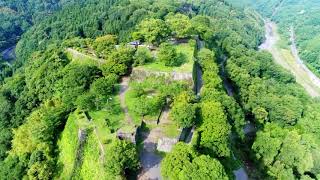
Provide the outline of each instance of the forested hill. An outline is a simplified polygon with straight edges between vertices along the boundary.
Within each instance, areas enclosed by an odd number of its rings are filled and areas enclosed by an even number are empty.
[[[50,1],[32,0],[5,0],[0,2],[0,52],[4,49],[8,48],[16,44],[22,34],[28,30],[33,24],[39,22],[52,14],[63,7],[73,3],[75,1],[54,0]]]
[[[210,179],[219,180],[235,179],[239,171],[253,179],[320,179],[320,111],[320,102],[308,96],[290,73],[273,63],[272,56],[266,52],[257,51],[264,35],[263,21],[255,11],[237,9],[220,0],[87,0],[83,1],[71,1],[72,5],[60,6],[68,1],[53,1],[23,15],[40,17],[43,12],[48,12],[46,17],[35,19],[18,43],[16,52],[17,60],[14,65],[2,64],[0,70],[0,179],[136,179],[147,174],[148,170],[155,168],[164,179],[183,180],[187,179],[202,180]],[[192,132],[193,137],[174,139],[175,146],[164,153],[156,151],[151,135],[177,138],[181,129]],[[11,10],[28,9],[29,5],[24,3],[20,4],[21,8],[14,8],[20,1],[10,4]],[[196,96],[191,86],[200,82],[203,86]]]
[[[258,11],[264,16],[276,22],[280,26],[279,30],[281,34],[287,38],[289,43],[290,33],[291,26],[295,32],[298,48],[300,53],[301,59],[305,61],[311,70],[319,76],[320,74],[320,34],[318,30],[320,25],[320,2],[316,0],[293,0],[289,1],[269,0],[254,1],[248,0],[243,3],[239,3],[243,1],[233,0],[229,0],[229,2],[239,6],[245,6],[245,4],[254,8]]]

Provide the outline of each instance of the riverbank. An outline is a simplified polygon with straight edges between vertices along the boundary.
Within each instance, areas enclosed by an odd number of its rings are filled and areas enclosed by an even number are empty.
[[[276,63],[280,65],[284,68],[291,72],[295,77],[297,82],[313,97],[320,97],[320,79],[310,71],[299,57],[295,42],[294,33],[291,33],[291,47],[285,48],[281,47],[279,43],[281,39],[280,35],[278,33],[277,25],[273,22],[266,20],[265,23],[266,35],[266,39],[264,43],[258,48],[261,50],[265,50],[271,53]]]

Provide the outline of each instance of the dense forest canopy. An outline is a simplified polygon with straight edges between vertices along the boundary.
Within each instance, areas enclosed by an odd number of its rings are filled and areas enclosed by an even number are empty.
[[[133,143],[116,137],[115,132],[123,127],[123,112],[118,95],[123,91],[118,85],[123,77],[128,77],[135,67],[154,63],[163,64],[167,70],[181,66],[187,59],[180,48],[191,49],[191,59],[196,59],[194,67],[198,67],[201,71],[202,88],[196,97],[189,87],[188,82],[167,80],[163,77],[148,77],[141,81],[129,82],[130,89],[128,111],[134,114],[134,118],[143,119],[156,116],[166,108],[171,108],[170,117],[180,129],[194,127],[194,137],[190,143],[179,142],[163,159],[161,170],[162,176],[169,179],[234,179],[233,171],[243,166],[251,179],[320,179],[320,123],[319,100],[310,98],[291,74],[274,63],[270,53],[256,50],[263,40],[264,32],[263,21],[258,13],[250,9],[236,9],[226,2],[218,0],[199,1],[165,0],[97,0],[77,1],[70,1],[5,1],[0,3],[1,12],[7,16],[0,16],[1,26],[0,35],[9,40],[4,42],[3,46],[12,45],[19,39],[16,51],[17,59],[13,65],[4,62],[0,67],[0,179],[61,179],[65,178],[88,179],[126,179],[135,178],[140,171],[141,142]],[[126,45],[133,39],[146,46],[139,47]],[[252,125],[256,131],[248,133],[243,130],[248,123]],[[172,39],[186,41],[182,47],[172,43]],[[99,141],[100,126],[105,127],[102,132],[104,140]],[[86,158],[77,159],[81,152]],[[97,123],[102,115],[103,123]],[[149,128],[141,125],[142,130]],[[83,142],[81,137],[87,137]]]
[[[5,0],[0,2],[0,46],[0,50],[8,48],[14,45],[19,40],[21,35],[26,31],[34,24],[44,19],[52,14],[56,11],[69,4],[72,4],[73,1],[55,0],[46,1],[32,0],[26,0],[28,1],[20,0]]]

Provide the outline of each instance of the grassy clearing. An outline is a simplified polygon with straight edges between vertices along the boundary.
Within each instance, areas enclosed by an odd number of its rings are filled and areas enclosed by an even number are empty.
[[[99,151],[100,153],[99,146],[97,136],[92,132],[90,132],[86,144],[84,148],[83,159],[83,163],[81,168],[80,175],[82,179],[88,179],[97,180],[108,179],[109,176],[107,174],[103,164],[101,161]]]
[[[287,39],[289,38],[283,35],[279,35],[279,39],[277,43],[276,47],[280,49],[290,49],[291,42]]]
[[[66,50],[66,54],[69,60],[70,59],[71,59],[73,63],[77,63],[83,65],[87,65],[100,67],[103,61],[102,60],[92,56],[88,55],[87,55],[76,50],[70,48]]]
[[[141,123],[142,119],[138,114],[131,110],[135,107],[135,100],[136,100],[133,94],[133,91],[132,90],[128,90],[126,94],[125,95],[125,101],[128,108],[128,112],[133,121],[136,125],[139,125]]]
[[[106,102],[104,106],[105,107],[98,111],[90,111],[89,114],[95,124],[101,127],[105,127],[110,129],[111,131],[115,131],[120,128],[122,123],[124,119],[124,113],[121,108],[119,96],[113,96],[111,101]]]
[[[186,62],[180,66],[178,67],[171,67],[165,66],[163,62],[158,62],[160,61],[155,60],[155,62],[151,63],[138,67],[146,70],[156,71],[167,72],[187,72],[191,73],[193,69],[194,59],[194,47],[190,46],[191,45],[187,43],[183,43],[176,46],[177,52],[182,53],[186,58]]]
[[[179,136],[181,132],[179,131],[179,127],[176,123],[172,122],[169,124],[163,124],[159,127],[163,130],[164,135],[169,138],[177,138]]]
[[[106,103],[104,108],[99,111],[92,111],[88,113],[89,117],[82,111],[76,110],[75,112],[70,114],[66,125],[58,144],[60,152],[58,162],[61,169],[61,174],[59,175],[59,179],[69,179],[72,174],[74,163],[76,159],[76,153],[78,145],[78,129],[90,129],[87,141],[84,150],[83,157],[83,163],[78,173],[83,179],[102,179],[108,176],[102,176],[104,172],[103,162],[99,161],[100,153],[99,155],[100,150],[99,141],[103,144],[104,148],[109,143],[116,137],[115,131],[122,126],[121,125],[124,118],[124,115],[122,111],[120,106],[119,97],[116,96],[112,98],[112,102]],[[96,129],[96,133],[93,133],[93,129]],[[92,120],[90,122],[88,117]]]
[[[61,170],[62,170],[59,179],[67,179],[71,177],[72,172],[74,164],[76,157],[76,150],[78,146],[78,127],[76,123],[76,117],[72,112],[69,117],[66,124],[65,128],[58,143],[59,151],[60,151],[58,161],[58,165]]]

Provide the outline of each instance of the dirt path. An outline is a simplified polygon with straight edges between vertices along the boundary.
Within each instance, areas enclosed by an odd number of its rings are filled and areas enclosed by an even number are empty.
[[[158,139],[163,136],[162,134],[162,130],[158,127],[153,129],[149,132],[146,132],[142,134],[142,138],[144,139],[143,144],[143,149],[141,153],[140,154],[140,159],[143,170],[142,171],[138,178],[140,180],[161,180],[161,174],[160,169],[162,158],[161,156],[156,153]]]
[[[105,156],[105,152],[104,147],[99,137],[98,131],[96,127],[95,127],[93,132],[94,132],[97,138],[99,146],[100,152],[99,151],[100,156],[99,159],[101,163],[104,163]]]
[[[170,124],[169,116],[169,112],[170,112],[168,105],[162,112],[157,127],[148,132],[142,134],[142,138],[144,139],[143,144],[144,144],[143,149],[140,155],[140,159],[142,166],[143,170],[138,179],[141,180],[161,180],[161,174],[160,169],[162,158],[161,156],[156,153],[158,140],[163,137],[165,137],[165,136],[162,130],[163,125]]]
[[[299,57],[295,42],[294,33],[291,33],[291,42],[292,40],[291,50],[283,49],[277,46],[281,36],[278,35],[277,28],[276,24],[268,20],[265,21],[266,35],[266,41],[258,49],[269,51],[272,55],[276,63],[280,65],[291,72],[295,76],[297,83],[303,86],[308,93],[313,97],[317,97],[320,96],[320,80],[310,71]]]
[[[120,98],[120,103],[121,107],[123,110],[125,114],[125,120],[126,120],[128,124],[133,124],[133,121],[129,114],[127,104],[126,106],[125,99],[125,95],[129,88],[129,85],[130,77],[124,77],[123,76],[122,81],[120,85],[120,90],[119,94]]]

